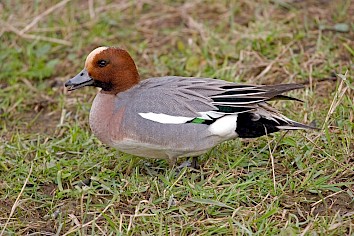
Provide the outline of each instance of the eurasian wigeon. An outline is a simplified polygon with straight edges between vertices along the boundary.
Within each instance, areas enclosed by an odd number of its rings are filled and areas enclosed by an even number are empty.
[[[86,86],[93,86],[101,88],[93,101],[89,120],[92,131],[102,142],[123,152],[143,157],[166,159],[170,164],[174,164],[178,157],[195,157],[207,152],[211,148],[224,141],[236,138],[254,138],[281,130],[288,130],[307,129],[312,127],[296,122],[286,117],[269,105],[267,101],[279,99],[298,100],[281,94],[291,90],[302,88],[304,85],[294,84],[262,85],[252,85],[238,84],[210,78],[183,77],[173,76],[159,77],[140,80],[136,65],[128,52],[120,48],[112,47],[98,47],[87,56],[85,67],[78,75],[64,83],[71,91]]]

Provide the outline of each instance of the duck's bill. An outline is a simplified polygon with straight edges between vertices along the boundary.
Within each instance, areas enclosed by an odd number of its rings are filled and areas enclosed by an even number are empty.
[[[85,69],[84,68],[81,72],[71,79],[69,80],[65,83],[65,87],[68,87],[68,91],[70,91],[78,89],[82,87],[87,86],[93,85],[94,81],[88,74],[87,70]]]

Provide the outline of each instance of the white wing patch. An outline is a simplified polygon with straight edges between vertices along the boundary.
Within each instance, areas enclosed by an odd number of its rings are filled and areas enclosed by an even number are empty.
[[[165,124],[183,124],[196,118],[199,118],[207,120],[216,119],[208,128],[208,129],[212,134],[228,138],[232,138],[237,136],[236,130],[237,124],[237,114],[231,115],[227,115],[213,111],[208,112],[200,112],[200,117],[193,117],[173,116],[161,113],[155,113],[151,112],[147,113],[139,113],[140,116],[146,119],[160,123]]]
[[[225,114],[213,111],[208,111],[210,112],[199,112],[200,116],[196,117],[195,117],[173,116],[161,113],[155,113],[151,112],[147,113],[138,113],[140,116],[146,119],[160,123],[165,124],[183,124],[196,118],[202,118],[200,119],[210,120],[224,116]]]
[[[173,116],[161,113],[154,113],[151,112],[147,113],[139,113],[140,116],[146,119],[160,123],[167,124],[181,124],[185,123],[194,119],[194,117],[193,117]]]

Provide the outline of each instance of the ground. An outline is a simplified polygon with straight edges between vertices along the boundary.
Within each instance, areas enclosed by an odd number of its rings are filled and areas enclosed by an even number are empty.
[[[213,235],[354,235],[354,229],[354,120],[353,66],[354,50],[354,3],[349,0],[273,0],[195,1],[147,0],[95,1],[91,0],[33,1],[0,1],[0,126],[0,235]],[[285,132],[255,139],[235,140],[221,144],[199,158],[200,170],[183,169],[179,174],[164,161],[139,158],[120,153],[103,145],[91,133],[87,122],[90,105],[97,91],[93,88],[86,88],[73,92],[66,91],[62,84],[82,69],[86,55],[96,47],[101,45],[119,46],[128,50],[136,61],[142,78],[169,75],[214,77],[234,82],[263,84],[286,83],[303,83],[307,88],[290,93],[305,102],[300,103],[285,101],[274,103],[276,107],[292,119],[309,124],[316,124],[321,130]]]

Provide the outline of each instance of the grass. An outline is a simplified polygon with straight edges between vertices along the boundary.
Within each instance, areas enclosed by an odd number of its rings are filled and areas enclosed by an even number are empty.
[[[347,0],[329,1],[245,1],[145,1],[32,1],[4,1],[0,2],[0,60],[0,140],[0,235],[7,235],[232,235],[354,235],[354,155],[353,70],[354,4]],[[274,104],[291,118],[305,123],[316,122],[322,129],[318,131],[280,133],[252,140],[235,140],[221,144],[200,158],[201,169],[197,171],[185,169],[177,175],[164,161],[139,158],[120,153],[101,144],[91,133],[88,126],[88,112],[96,91],[90,87],[69,94],[63,87],[63,83],[81,70],[86,54],[99,45],[111,45],[125,47],[135,59],[142,77],[171,75],[217,77],[229,81],[263,84],[305,82],[307,88],[292,94],[306,102],[302,104],[283,102]],[[332,78],[334,74],[341,74],[336,81]]]

